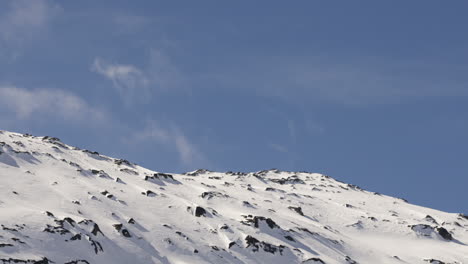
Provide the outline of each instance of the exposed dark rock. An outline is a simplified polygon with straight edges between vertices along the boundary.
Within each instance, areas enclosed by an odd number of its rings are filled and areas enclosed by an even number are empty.
[[[43,259],[37,261],[33,261],[33,264],[45,264],[54,263],[54,262],[45,257],[41,258]]]
[[[229,196],[220,192],[213,191],[209,191],[207,192],[203,192],[201,195],[201,197],[206,199],[208,200],[214,198],[212,197],[223,198],[228,198]]]
[[[444,228],[442,227],[439,227],[435,228],[435,229],[439,235],[443,237],[446,240],[451,240],[453,239],[452,235]]]
[[[444,264],[446,263],[440,260],[434,259],[424,259],[424,261],[426,261],[432,264]]]
[[[131,237],[131,235],[127,229],[125,228],[124,228],[123,224],[119,224],[121,223],[117,224],[114,224],[113,227],[120,233],[124,236],[127,237]]]
[[[10,227],[5,226],[2,224],[1,223],[2,230],[3,230],[9,231],[18,232],[18,229],[17,229]]]
[[[430,236],[430,235],[434,230],[435,229],[431,226],[424,224],[418,224],[416,225],[410,225],[411,229],[420,235],[426,236]]]
[[[288,235],[286,236],[284,236],[284,238],[290,241],[295,242],[294,238]]]
[[[125,184],[125,182],[118,177],[114,180],[118,183],[120,183]]]
[[[133,218],[129,218],[127,221],[127,223],[131,224],[135,224],[136,222]]]
[[[229,226],[225,224],[224,224],[218,228],[221,230],[228,230],[229,228]]]
[[[113,226],[119,233],[123,227],[123,224],[119,224],[121,223],[117,224],[114,224]]]
[[[259,251],[259,249],[263,249],[263,251],[268,252],[274,254],[278,251],[281,256],[285,246],[281,245],[277,246],[263,241],[260,242],[260,241],[252,236],[248,235],[245,239],[247,245],[246,248],[252,248],[252,251],[255,252]]]
[[[88,154],[95,155],[99,155],[97,156],[101,155],[97,152],[95,151],[92,151],[84,149],[83,151],[82,149],[83,152]]]
[[[244,216],[245,220],[240,222],[247,225],[255,224],[254,225],[254,227],[258,228],[259,226],[259,222],[264,221],[271,229],[276,228],[280,228],[271,218],[267,218],[262,216],[258,216],[246,215],[248,216],[243,215],[243,218]]]
[[[346,260],[348,264],[359,264],[357,262],[350,257],[348,256],[345,257],[345,262]]]
[[[301,231],[303,231],[310,234],[311,235],[318,235],[318,233],[314,232],[312,232],[306,228],[300,227],[296,228]],[[293,231],[295,230],[291,230],[289,231]]]
[[[55,137],[44,136],[42,139],[44,141],[54,141],[59,142],[60,140],[59,138]]]
[[[289,206],[288,209],[292,210],[299,214],[299,215],[304,216],[304,212],[303,214],[302,209],[301,207],[297,207]]]
[[[93,240],[90,236],[86,235],[87,240],[88,240],[93,248],[94,248],[95,254],[99,254],[97,253],[102,252],[104,251],[102,245],[97,241]]]
[[[432,216],[428,215],[423,219],[427,221],[435,224],[438,225],[437,221],[432,217]]]
[[[247,201],[243,201],[243,206],[249,207],[252,208],[255,207]]]
[[[50,217],[54,217],[53,213],[49,212],[50,211],[45,211],[45,214]]]
[[[169,182],[176,183],[180,183],[174,179],[173,176],[174,175],[163,173],[154,173],[153,175],[149,176],[145,176],[144,180],[147,181],[158,181],[169,180]]]
[[[114,179],[108,175],[105,171],[101,170],[92,169],[90,170],[93,175],[96,175],[101,178],[112,179]]]
[[[131,237],[131,236],[128,230],[126,229],[122,229],[121,232],[123,236],[127,237]]]
[[[72,162],[70,161],[68,164],[73,167],[77,168],[81,168],[81,167],[78,163]]]
[[[245,239],[247,246],[248,247],[252,246],[256,246],[256,243],[257,245],[260,241],[252,236],[248,235]],[[258,250],[258,247],[257,248]]]
[[[187,240],[189,239],[188,236],[187,236],[183,233],[180,231],[176,231],[175,233],[180,236]]]
[[[216,251],[219,251],[219,248],[216,246],[211,246],[212,249]]]
[[[83,225],[88,226],[92,225],[92,228],[90,232],[95,236],[99,233],[104,236],[104,235],[97,224],[92,220],[86,219],[85,219],[77,223],[80,225]]]
[[[154,192],[150,190],[146,190],[146,191],[140,193],[148,197],[155,197],[157,194]]]
[[[23,259],[7,258],[9,259],[2,258],[1,260],[0,258],[1,263],[6,264],[13,263],[17,263],[34,264],[43,264],[54,263],[46,258],[40,259],[42,260],[27,259]]]
[[[173,177],[173,175],[164,173],[156,173],[152,176],[165,179],[176,180]]]
[[[70,261],[63,264],[91,264],[86,260],[74,260]]]
[[[468,215],[466,215],[461,213],[459,214],[458,215],[459,219],[467,220],[468,222]]]
[[[356,185],[351,184],[347,184],[346,186],[351,189],[359,191],[363,191],[363,189]]]
[[[7,247],[13,247],[14,245],[7,243],[0,243],[0,248]]]
[[[100,192],[101,194],[106,196],[107,195],[110,193],[106,190],[105,190]]]
[[[171,239],[169,238],[164,238],[163,241],[170,245],[173,245],[173,243]]]
[[[233,241],[229,243],[228,248],[230,248],[235,245],[236,245],[236,242]]]
[[[25,147],[25,146],[22,142],[18,141],[13,141],[13,143],[21,147]]]
[[[195,209],[195,215],[196,217],[205,216],[207,213],[207,211],[203,208],[199,206],[198,205]]]
[[[124,169],[120,169],[120,171],[128,174],[135,175],[139,175],[139,173],[137,171],[126,168],[122,168]]]
[[[115,164],[120,165],[126,165],[130,167],[133,167],[133,164],[127,160],[123,159],[115,159],[114,162]]]
[[[264,190],[266,191],[270,191],[275,192],[286,193],[284,192],[286,191],[275,188],[271,187],[268,187]]]
[[[319,258],[317,258],[313,257],[315,258],[310,258],[306,260],[303,261],[302,264],[325,264],[325,262]]]
[[[76,240],[81,240],[81,234],[76,234],[69,239],[73,241]]]
[[[240,172],[235,172],[229,171],[225,173],[226,175],[239,176],[246,176],[247,174],[248,173]]]
[[[44,232],[53,233],[57,233],[61,235],[63,235],[71,232],[63,226],[63,222],[58,222],[58,226],[54,226],[47,224],[46,228],[42,231]]]
[[[270,179],[269,180],[276,183],[283,185],[284,184],[305,184],[305,182],[297,176],[295,175],[287,178],[275,179],[274,178]]]
[[[204,169],[199,169],[193,172],[187,172],[183,174],[185,175],[192,176],[196,176],[208,173],[208,172],[212,172],[210,170]]]
[[[217,186],[207,184],[202,182],[201,184],[204,186],[206,186],[206,187],[215,189],[216,187]]]
[[[12,240],[18,243],[22,244],[26,244],[26,243],[22,241],[18,238],[13,237],[12,239],[11,237]]]

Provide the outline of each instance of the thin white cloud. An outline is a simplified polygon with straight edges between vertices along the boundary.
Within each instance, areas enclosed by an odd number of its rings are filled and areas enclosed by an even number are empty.
[[[14,1],[10,1],[9,9],[0,17],[0,47],[7,48],[15,50],[15,53],[18,53],[18,47],[22,46],[36,36],[43,35],[47,29],[52,19],[58,14],[61,9],[58,5],[49,3],[48,1],[42,0],[29,1],[25,0],[16,0]]]
[[[90,121],[101,121],[107,119],[105,112],[91,106],[81,98],[65,91],[53,89],[39,89],[31,90],[10,86],[0,86],[0,110],[11,112],[15,114],[16,118],[24,120],[45,114],[49,116],[53,115],[65,119],[70,119],[74,121],[81,121],[85,120]]]
[[[134,102],[145,101],[150,97],[149,82],[143,71],[132,65],[109,63],[97,57],[92,65],[91,70],[102,75],[112,81],[113,85],[125,103],[130,104]]]
[[[176,88],[182,88],[184,78],[178,69],[167,55],[160,50],[156,49],[152,49],[149,53],[148,67],[142,69],[136,66],[128,64],[109,63],[100,58],[96,58],[91,66],[91,70],[100,74],[112,82],[113,86],[117,91],[124,102],[128,105],[135,103],[148,103],[152,97],[156,92],[161,93],[170,91],[175,92],[179,92],[184,89],[173,89]]]
[[[132,142],[147,143],[152,141],[175,149],[179,156],[180,160],[184,166],[201,168],[203,165],[207,164],[207,159],[202,153],[185,135],[179,127],[174,124],[167,124],[163,126],[153,120],[150,120],[144,129],[140,131],[136,131],[131,138]]]

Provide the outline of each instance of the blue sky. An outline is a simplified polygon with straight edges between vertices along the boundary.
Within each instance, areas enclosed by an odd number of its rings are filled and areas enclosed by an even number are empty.
[[[448,211],[468,213],[466,194],[468,183],[468,24],[467,1],[288,1],[237,1],[233,2],[205,1],[15,1],[0,2],[0,129],[58,137],[69,144],[98,151],[107,155],[124,158],[158,171],[180,172],[203,168],[221,171],[254,171],[271,168],[287,170],[320,172],[370,190],[407,199],[413,203]]]

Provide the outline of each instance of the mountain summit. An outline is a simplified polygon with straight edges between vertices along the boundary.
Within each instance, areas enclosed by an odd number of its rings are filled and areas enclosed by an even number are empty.
[[[126,160],[107,157],[96,152],[72,147],[53,137],[40,137],[0,131],[0,263],[65,263],[69,264],[100,263],[304,263],[369,263],[373,264],[390,263],[453,263],[468,263],[468,216],[443,212],[407,203],[403,200],[363,190],[357,186],[340,182],[328,176],[316,173],[270,170],[248,173],[199,170],[182,174],[162,173],[144,168]]]

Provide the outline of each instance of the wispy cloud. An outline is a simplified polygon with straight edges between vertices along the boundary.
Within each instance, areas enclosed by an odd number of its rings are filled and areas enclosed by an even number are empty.
[[[178,126],[173,123],[162,125],[154,120],[150,120],[142,131],[136,131],[131,138],[132,142],[144,143],[155,142],[159,144],[164,145],[167,147],[174,148],[178,154],[180,161],[184,166],[193,168],[195,167],[199,168],[208,163],[207,159],[204,155],[189,139]]]
[[[125,103],[130,104],[136,101],[146,101],[150,96],[149,81],[143,71],[132,65],[109,63],[97,57],[92,65],[91,70],[102,75],[112,81],[113,85]]]
[[[21,0],[17,0],[13,1],[10,1],[9,9],[0,16],[0,47],[14,49],[16,53],[20,52],[17,49],[22,46],[33,38],[44,33],[47,29],[52,19],[60,12],[61,8],[57,4],[52,4],[45,0],[37,0],[33,1]]]
[[[91,66],[91,70],[100,74],[112,82],[113,86],[117,91],[124,102],[128,105],[135,103],[148,103],[155,93],[162,93],[174,90],[181,87],[184,79],[178,68],[174,65],[169,57],[165,53],[158,49],[152,49],[149,53],[149,57],[148,66],[143,69],[134,65],[126,64],[110,63],[100,58],[96,58]]]
[[[14,113],[17,119],[27,119],[35,117],[45,114],[49,116],[54,116],[75,121],[104,121],[107,117],[105,112],[90,105],[81,98],[73,94],[62,90],[50,89],[40,89],[30,90],[13,86],[0,86],[0,110],[6,111]]]

